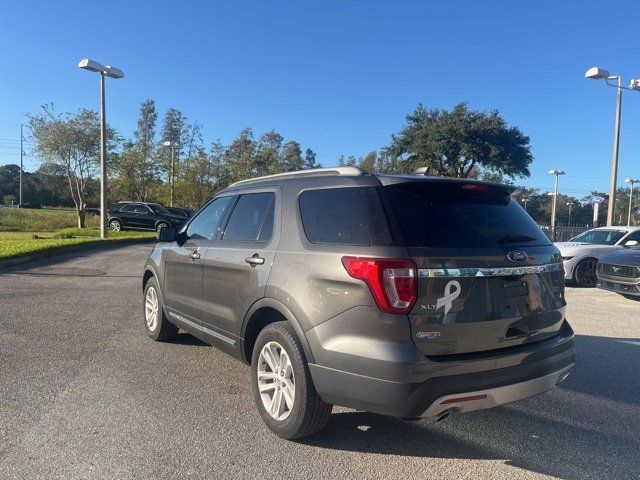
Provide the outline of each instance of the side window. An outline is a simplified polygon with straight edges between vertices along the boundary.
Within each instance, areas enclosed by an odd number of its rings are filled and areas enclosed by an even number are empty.
[[[136,205],[134,208],[134,212],[137,213],[142,214],[146,214],[153,213],[150,209],[150,208],[144,205]]]
[[[257,193],[241,195],[231,215],[223,235],[223,240],[250,241],[266,241],[270,240],[273,230],[275,203],[275,195],[272,193]]]
[[[358,245],[369,245],[370,241],[368,229],[361,198],[357,188],[330,188],[332,189],[310,190],[301,193],[299,200],[300,210],[305,233],[309,241],[316,243],[345,244]]]
[[[127,204],[120,208],[119,212],[129,213],[133,213],[136,211],[136,207],[135,205]]]
[[[201,211],[196,216],[187,227],[186,234],[188,238],[199,239],[213,240],[217,234],[220,222],[225,212],[233,197],[234,196],[227,196],[216,199],[208,205]]]

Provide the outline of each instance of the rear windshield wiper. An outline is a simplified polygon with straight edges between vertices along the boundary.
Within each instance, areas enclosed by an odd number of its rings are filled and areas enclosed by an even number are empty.
[[[516,243],[525,242],[529,242],[537,240],[535,237],[525,235],[515,234],[507,234],[497,240],[499,244]]]

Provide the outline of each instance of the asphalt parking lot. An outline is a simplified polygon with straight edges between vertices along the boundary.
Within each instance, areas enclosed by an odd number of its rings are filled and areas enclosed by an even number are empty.
[[[147,339],[142,326],[140,273],[150,245],[138,245],[91,252],[85,251],[31,264],[13,272],[0,274],[0,478],[369,478],[489,478],[640,479],[640,303],[600,290],[567,288],[568,316],[577,334],[577,371],[557,389],[538,397],[493,410],[455,416],[439,424],[404,421],[336,407],[325,432],[298,443],[281,440],[267,430],[256,411],[250,391],[248,367],[182,332],[174,343],[160,344]]]

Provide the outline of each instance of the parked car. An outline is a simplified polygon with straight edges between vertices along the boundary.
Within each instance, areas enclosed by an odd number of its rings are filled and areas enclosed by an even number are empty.
[[[107,213],[107,223],[110,229],[114,231],[119,231],[123,229],[158,230],[165,227],[173,227],[178,228],[184,225],[185,218],[171,213],[161,205],[154,203],[132,202],[118,202],[111,207]]]
[[[564,262],[565,280],[574,282],[580,287],[595,287],[597,282],[596,267],[598,260],[607,253],[624,248],[625,244],[630,241],[640,241],[640,227],[628,226],[617,226],[613,227],[601,227],[589,230],[578,235],[569,241],[555,243],[561,253]]]
[[[625,296],[640,299],[640,242],[631,240],[626,243],[626,248],[621,250],[616,251],[603,256],[598,263],[597,269],[598,287],[602,289],[619,293]]]
[[[19,203],[18,208],[31,209],[40,209],[44,206],[41,203],[37,202],[26,202],[21,204],[20,205]]]
[[[100,209],[98,208],[94,208],[90,207],[85,209],[85,213],[91,216],[100,216]]]
[[[453,179],[408,175],[370,175],[353,166],[282,174],[237,182],[214,196],[181,231],[166,227],[158,232],[159,242],[149,256],[143,276],[144,323],[148,336],[157,341],[170,340],[180,328],[251,365],[251,382],[257,409],[268,428],[285,439],[301,438],[324,428],[334,404],[399,417],[441,420],[453,413],[489,408],[545,392],[563,380],[574,368],[574,334],[566,319],[562,259],[556,247],[510,195],[513,187],[467,179]]]
[[[189,218],[193,215],[193,211],[186,209],[174,207],[164,207],[171,213],[180,216],[184,218]]]

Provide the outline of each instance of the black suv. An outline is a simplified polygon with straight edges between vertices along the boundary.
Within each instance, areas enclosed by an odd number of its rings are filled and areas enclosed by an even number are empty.
[[[110,229],[114,231],[119,231],[125,228],[130,229],[155,230],[157,231],[164,227],[181,227],[187,220],[182,216],[171,213],[166,208],[159,204],[155,203],[131,202],[117,202],[107,211],[107,223]]]
[[[545,392],[566,378],[574,367],[574,334],[565,317],[563,266],[559,251],[511,196],[512,187],[479,181],[408,175],[372,175],[351,166],[277,175],[238,182],[217,194],[182,229],[164,228],[158,234],[160,242],[148,257],[143,278],[145,328],[151,339],[168,340],[181,328],[251,365],[251,381],[257,409],[268,427],[281,437],[292,439],[309,435],[324,428],[334,404],[398,417],[440,420],[451,414],[489,408]]]

